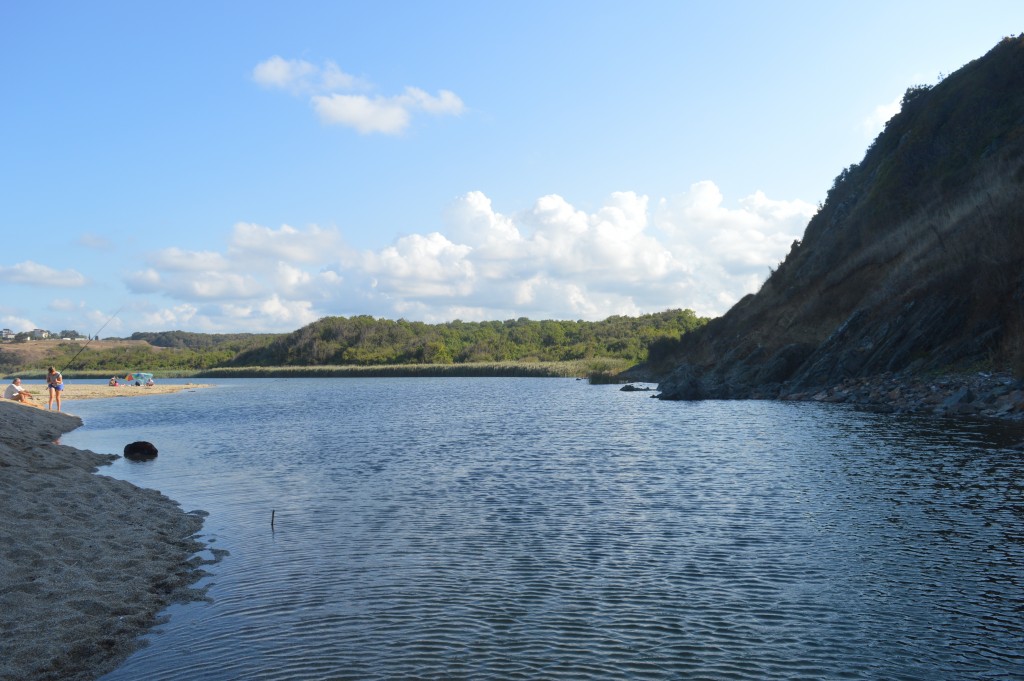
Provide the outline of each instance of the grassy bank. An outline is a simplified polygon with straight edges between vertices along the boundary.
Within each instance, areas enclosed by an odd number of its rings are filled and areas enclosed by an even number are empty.
[[[368,366],[306,366],[217,368],[194,373],[189,376],[196,378],[253,378],[320,377],[353,378],[364,377],[541,377],[586,378],[596,374],[616,373],[626,369],[631,364],[625,360],[610,359],[606,360],[586,360],[555,362],[506,362],[450,364],[415,364]]]
[[[617,375],[631,366],[629,360],[611,358],[550,362],[490,362],[447,364],[407,364],[364,366],[347,365],[252,367],[224,367],[201,370],[169,369],[151,369],[157,380],[171,378],[203,379],[226,378],[295,378],[318,377],[349,378],[372,377],[530,377],[553,378],[587,378],[593,383],[619,383],[624,381]],[[69,370],[64,371],[65,380],[86,379],[109,379],[112,375],[122,379],[125,374],[99,370]],[[16,375],[25,380],[45,380],[45,371],[32,370],[6,376],[7,381]]]

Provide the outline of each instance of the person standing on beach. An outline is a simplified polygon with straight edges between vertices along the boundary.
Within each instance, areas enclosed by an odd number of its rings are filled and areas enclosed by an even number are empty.
[[[21,378],[14,378],[11,384],[7,386],[4,392],[4,399],[9,399],[28,404],[27,403],[35,398],[25,389],[21,387]]]
[[[57,412],[61,412],[61,395],[64,388],[62,376],[52,365],[48,369],[47,379],[48,393],[48,409],[52,409],[53,402],[56,398]]]

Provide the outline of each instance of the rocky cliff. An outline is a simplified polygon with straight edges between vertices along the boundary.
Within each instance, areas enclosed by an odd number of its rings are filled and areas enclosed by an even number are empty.
[[[863,377],[897,374],[920,377],[930,372],[981,368],[1014,370],[1019,378],[1024,364],[1024,35],[1004,39],[982,58],[970,63],[932,87],[912,87],[903,98],[902,108],[868,149],[862,162],[842,171],[803,236],[758,292],[743,299],[725,314],[652,358],[651,369],[661,378],[660,395],[664,399],[772,398],[811,393]]]

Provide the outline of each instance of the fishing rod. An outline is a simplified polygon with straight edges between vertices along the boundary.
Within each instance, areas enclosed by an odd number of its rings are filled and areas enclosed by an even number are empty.
[[[86,348],[90,344],[94,338],[98,337],[99,333],[122,311],[124,306],[122,306],[113,314],[79,350],[65,366],[60,372],[62,374],[68,367],[72,365],[77,358]]]

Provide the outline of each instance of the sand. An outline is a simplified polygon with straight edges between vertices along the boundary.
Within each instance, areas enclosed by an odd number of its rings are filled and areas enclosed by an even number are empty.
[[[158,613],[172,602],[202,598],[202,591],[192,588],[207,561],[195,554],[204,548],[194,537],[202,525],[203,511],[185,513],[176,502],[153,490],[141,489],[127,482],[96,474],[97,468],[119,458],[59,445],[59,436],[83,424],[78,417],[45,409],[45,391],[42,410],[0,399],[0,681],[94,679],[111,670],[141,645],[139,635],[158,622]],[[68,386],[68,401],[85,398],[93,387],[117,391],[107,386]],[[156,394],[153,388],[124,388],[124,393]],[[173,389],[185,389],[189,386],[164,386]]]
[[[64,402],[86,399],[94,399],[120,397],[138,397],[172,393],[210,387],[208,384],[164,384],[158,383],[153,386],[145,386],[123,385],[115,387],[103,384],[82,384],[70,380],[65,385],[62,397],[62,409]],[[45,382],[31,382],[23,380],[22,385],[33,397],[34,404],[46,408],[48,401],[47,387]],[[5,388],[8,382],[4,382],[0,389]]]

